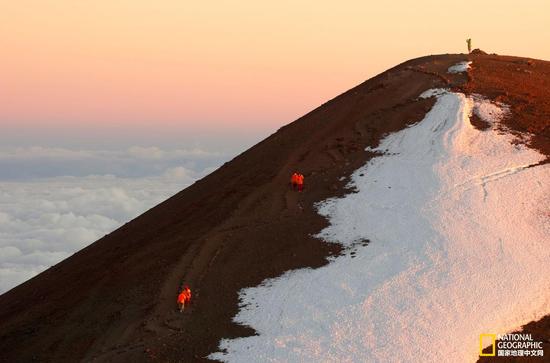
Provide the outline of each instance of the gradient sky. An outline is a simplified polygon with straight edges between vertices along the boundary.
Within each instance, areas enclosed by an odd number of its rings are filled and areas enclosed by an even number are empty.
[[[550,3],[546,0],[514,2],[505,0],[463,1],[299,1],[283,0],[268,2],[254,0],[205,2],[177,0],[98,0],[92,1],[52,0],[0,1],[0,122],[6,142],[10,140],[40,140],[45,131],[55,135],[60,129],[68,135],[95,135],[100,138],[113,133],[121,137],[147,137],[155,129],[154,137],[173,136],[174,129],[186,135],[217,133],[221,138],[226,130],[238,129],[240,133],[269,133],[364,80],[407,59],[428,54],[465,52],[465,38],[472,37],[474,45],[490,52],[550,59]]]

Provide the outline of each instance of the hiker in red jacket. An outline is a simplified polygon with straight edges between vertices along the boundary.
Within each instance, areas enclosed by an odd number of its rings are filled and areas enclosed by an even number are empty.
[[[297,179],[296,177],[297,188],[298,186],[298,191],[301,192],[303,191],[304,181],[304,176],[302,174],[298,174]]]
[[[185,285],[184,289],[182,291],[178,296],[177,301],[180,309],[180,313],[184,311],[185,306],[189,304],[191,299],[191,290],[188,285]]]
[[[298,172],[294,172],[291,177],[290,183],[293,190],[296,190],[298,185],[298,179],[299,175]]]

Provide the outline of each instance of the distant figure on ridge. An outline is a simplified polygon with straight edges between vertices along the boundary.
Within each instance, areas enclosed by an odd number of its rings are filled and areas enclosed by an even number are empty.
[[[468,53],[471,53],[472,42],[471,38],[469,38],[466,40],[468,49]]]
[[[180,312],[184,312],[185,306],[189,304],[191,299],[191,290],[188,285],[185,285],[184,289],[182,291],[178,296],[177,300],[179,307]]]

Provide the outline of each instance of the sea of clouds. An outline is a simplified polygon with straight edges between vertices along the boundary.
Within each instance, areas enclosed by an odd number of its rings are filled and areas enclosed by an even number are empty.
[[[197,149],[173,149],[167,150],[156,147],[132,147],[122,150],[82,150],[40,147],[27,147],[0,150],[0,294],[32,277],[120,226],[211,172],[229,159],[231,155]]]

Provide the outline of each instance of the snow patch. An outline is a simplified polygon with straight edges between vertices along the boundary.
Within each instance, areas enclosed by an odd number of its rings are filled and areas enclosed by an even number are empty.
[[[504,118],[510,114],[510,107],[502,103],[493,102],[479,95],[473,95],[472,98],[474,102],[473,112],[481,119],[491,125],[495,125],[502,121]]]
[[[511,143],[513,137],[493,129],[479,131],[471,125],[469,118],[477,101],[462,94],[446,92],[438,95],[437,103],[421,122],[386,137],[376,150],[385,154],[374,158],[353,173],[349,187],[356,191],[341,198],[328,199],[318,206],[319,213],[328,218],[331,224],[319,233],[320,238],[343,245],[355,252],[355,257],[348,253],[334,259],[322,268],[290,271],[257,287],[242,290],[240,296],[243,302],[234,321],[255,328],[259,335],[243,338],[221,340],[220,351],[209,356],[226,362],[278,362],[297,361],[350,362],[475,362],[478,356],[479,334],[484,333],[505,333],[550,312],[550,255],[547,240],[550,225],[546,207],[549,194],[550,164],[531,167],[545,158],[533,149],[518,148]],[[366,239],[371,241],[365,248],[360,243]]]
[[[466,72],[470,67],[472,63],[471,61],[463,61],[465,62],[461,62],[448,68],[447,72],[450,73],[459,73]]]

